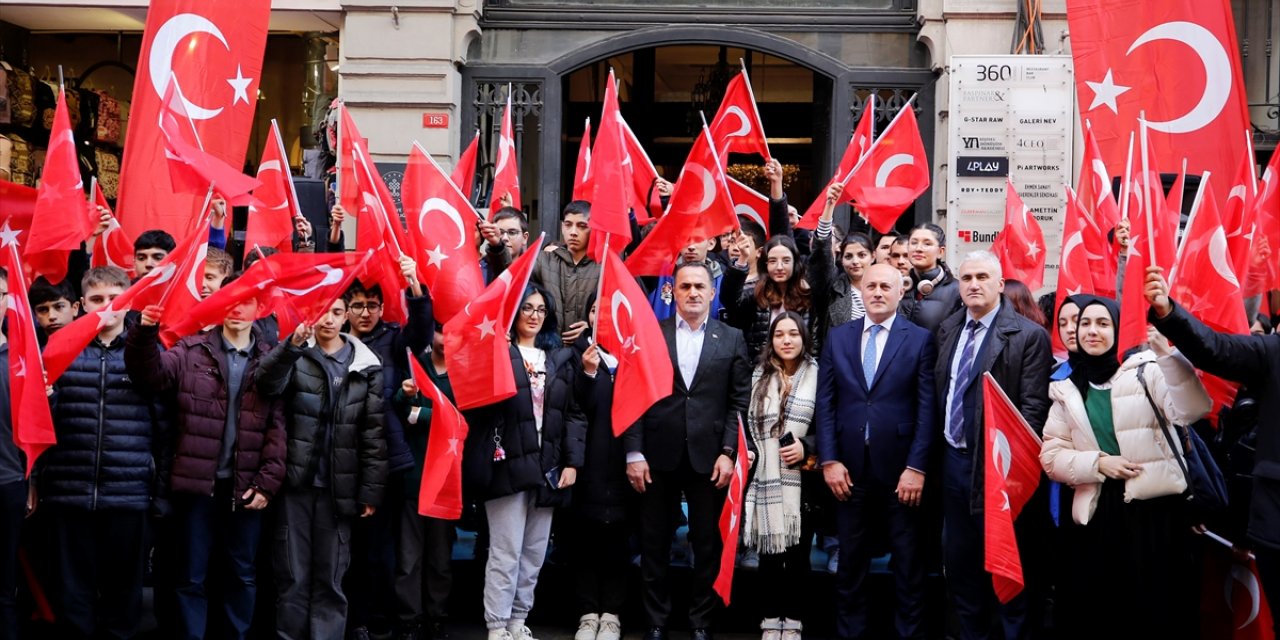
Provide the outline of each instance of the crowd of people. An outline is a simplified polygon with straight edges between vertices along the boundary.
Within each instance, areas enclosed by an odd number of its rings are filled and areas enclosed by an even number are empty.
[[[463,493],[479,515],[484,562],[483,619],[490,640],[534,640],[528,624],[541,570],[553,544],[569,561],[578,620],[574,640],[619,640],[623,631],[657,640],[686,627],[694,640],[711,640],[721,599],[713,590],[721,558],[720,514],[735,470],[741,425],[751,466],[743,500],[741,546],[758,556],[760,583],[770,590],[758,612],[762,640],[801,640],[809,614],[804,600],[812,546],[818,540],[836,556],[834,627],[840,638],[866,638],[885,626],[902,638],[924,638],[927,619],[942,616],[926,597],[926,576],[943,569],[954,636],[964,639],[1107,636],[1184,638],[1198,636],[1197,525],[1209,524],[1186,507],[1187,480],[1163,424],[1189,425],[1216,412],[1195,369],[1244,384],[1221,429],[1254,444],[1256,459],[1232,501],[1236,541],[1256,554],[1271,603],[1280,595],[1280,432],[1239,421],[1280,412],[1280,339],[1260,314],[1251,337],[1214,333],[1171,299],[1158,267],[1140,284],[1150,305],[1148,342],[1134,353],[1117,353],[1120,308],[1113,299],[1078,294],[1045,309],[984,250],[952,258],[940,227],[925,222],[904,233],[845,232],[832,223],[842,187],[831,185],[815,231],[798,229],[776,161],[769,161],[769,228],[742,217],[741,230],[687,247],[668,276],[644,279],[673,364],[672,392],[616,437],[611,415],[618,359],[593,341],[601,266],[588,255],[591,205],[577,200],[563,208],[560,240],[541,250],[508,338],[516,395],[463,413],[470,428],[462,449]],[[57,444],[39,457],[28,481],[24,454],[12,443],[9,406],[0,410],[0,636],[23,638],[30,616],[18,585],[43,584],[57,638],[132,638],[139,630],[145,569],[150,566],[161,638],[246,637],[266,607],[279,638],[447,638],[455,523],[419,515],[418,494],[433,407],[409,373],[412,356],[446,397],[453,397],[442,332],[411,256],[402,258],[409,320],[403,327],[381,319],[387,292],[358,282],[319,319],[282,338],[250,299],[218,325],[162,348],[157,306],[135,314],[102,313],[131,283],[118,267],[85,268],[78,283],[33,282],[29,302],[42,333],[52,335],[81,314],[102,314],[97,336],[50,389]],[[984,564],[984,374],[989,374],[1043,441],[1038,462],[1046,477],[1015,523],[1026,586],[1015,599],[999,602]],[[476,225],[485,277],[491,281],[527,249],[526,216],[507,206]],[[868,577],[879,539],[887,537],[893,611],[871,610]],[[671,567],[673,535],[686,522],[692,555],[688,602],[674,602]],[[134,243],[138,278],[175,248],[169,234],[151,230]],[[217,247],[218,229],[205,258],[205,296],[236,279],[231,256]],[[634,549],[639,553],[643,618],[622,620]],[[309,224],[298,222],[298,250],[316,249]],[[1054,359],[1052,334],[1067,348],[1066,360]],[[0,367],[8,371],[8,345],[0,345]],[[337,223],[327,241],[342,250]]]

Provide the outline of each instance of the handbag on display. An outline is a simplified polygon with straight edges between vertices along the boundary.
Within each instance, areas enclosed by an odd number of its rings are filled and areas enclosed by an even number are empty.
[[[6,73],[10,108],[10,123],[16,126],[29,127],[34,126],[36,115],[34,84],[33,75],[21,69],[15,68]]]
[[[1183,425],[1171,424],[1156,403],[1146,382],[1143,369],[1150,363],[1143,363],[1138,370],[1138,376],[1146,397],[1166,440],[1173,450],[1174,456],[1186,480],[1187,489],[1184,494],[1194,517],[1202,524],[1203,519],[1225,510],[1228,504],[1228,496],[1225,478],[1205,443],[1195,431]]]
[[[7,63],[0,62],[0,124],[8,124],[10,120],[9,86],[7,77],[11,70]]]
[[[116,155],[103,149],[95,149],[98,181],[105,197],[110,200],[116,200],[119,184],[120,162]]]
[[[121,105],[117,100],[105,91],[98,91],[98,108],[96,126],[95,140],[101,143],[116,144],[122,139],[121,120]]]
[[[36,79],[33,83],[35,94],[35,102],[38,114],[36,125],[46,131],[51,131],[53,124],[57,101],[57,86],[54,82]]]
[[[11,182],[31,187],[35,187],[35,176],[33,169],[32,147],[25,139],[17,135],[10,134],[9,139],[12,145],[10,168]]]

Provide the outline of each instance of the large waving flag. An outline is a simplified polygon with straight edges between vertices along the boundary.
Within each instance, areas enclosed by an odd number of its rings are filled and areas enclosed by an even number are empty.
[[[621,252],[632,238],[628,213],[631,201],[630,168],[627,163],[624,136],[622,132],[616,85],[612,69],[607,80],[600,124],[593,151],[588,156],[588,165],[595,168],[590,183],[591,216],[588,223],[592,233],[589,239],[591,254],[595,260],[602,261],[607,247],[615,253]]]
[[[599,305],[595,335],[600,346],[617,358],[618,363],[611,415],[614,434],[619,435],[637,421],[649,407],[672,393],[673,370],[662,331],[643,291],[615,252],[608,252],[602,264]]]
[[[1004,277],[1019,280],[1033,292],[1042,288],[1047,254],[1042,231],[1034,216],[1016,191],[1011,179],[1007,179],[1006,192],[1006,207],[1004,225],[992,246],[992,252],[999,257]]]
[[[909,101],[876,140],[847,181],[846,190],[858,210],[876,231],[887,233],[901,215],[930,185],[930,167],[912,105]]]
[[[1037,489],[1041,476],[1040,453],[1041,441],[989,372],[983,373],[984,424],[986,449],[983,453],[984,465],[984,569],[992,574],[993,587],[1001,603],[1007,603],[1021,592],[1025,584],[1013,522]]]
[[[470,201],[473,195],[474,181],[476,171],[477,155],[480,133],[477,129],[472,140],[460,155],[451,175],[451,180],[461,193]]]
[[[746,474],[750,467],[745,436],[745,429],[739,415],[738,428],[737,457],[719,521],[719,527],[722,543],[722,548],[717,576],[713,584],[714,591],[719,595],[726,606],[730,603],[733,577],[742,519],[743,502],[746,486]]]
[[[14,443],[26,454],[26,473],[28,477],[40,454],[57,442],[46,391],[43,363],[30,306],[23,266],[19,257],[17,236],[22,232],[13,230],[6,223],[0,231],[0,263],[7,269],[9,290],[5,315],[8,327],[9,355],[9,387],[11,411],[11,421]]]
[[[414,354],[410,352],[408,356],[412,378],[420,393],[431,402],[431,419],[425,456],[424,470],[421,479],[418,498],[418,511],[420,515],[447,520],[455,520],[460,518],[463,505],[461,473],[462,450],[469,428],[465,419],[459,411],[430,379]]]
[[[512,105],[510,86],[500,127],[496,165],[490,197],[490,209],[496,212],[500,198],[509,195],[512,201],[511,206],[517,209],[522,208],[519,180],[519,170],[512,121]]]
[[[44,275],[53,285],[63,281],[67,274],[69,253],[92,235],[98,219],[96,212],[91,212],[84,190],[75,143],[72,133],[64,90],[59,90],[46,159],[38,190],[38,196],[29,237],[24,248],[24,256],[35,273]]]
[[[273,118],[257,176],[262,185],[254,191],[254,201],[250,204],[246,224],[245,247],[272,247],[281,252],[292,252],[292,242],[294,219],[302,216],[300,205],[293,182],[287,155],[277,123]]]
[[[590,170],[591,164],[591,124],[589,116],[585,122],[583,135],[579,148],[579,154],[576,162],[572,193],[573,200],[590,200],[591,196]]]
[[[226,198],[228,203],[235,205],[250,204],[249,193],[259,186],[258,180],[242,174],[216,156],[205,151],[194,121],[185,106],[189,102],[182,93],[175,76],[171,78],[160,112],[158,126],[162,134],[172,188],[177,193],[200,193],[212,187]]]
[[[135,277],[133,246],[133,241],[123,229],[117,218],[113,214],[108,227],[103,233],[94,238],[90,263],[90,267],[109,266],[115,266],[124,270],[131,278]],[[110,212],[110,208],[100,186],[95,180],[93,184],[95,206],[104,209]]]
[[[844,182],[871,147],[874,139],[873,130],[875,118],[875,95],[873,92],[869,97],[867,104],[836,169],[835,173],[802,216],[796,228],[815,230],[824,208],[828,191],[833,183]],[[850,191],[846,189],[842,194],[842,201],[851,201]]]
[[[766,137],[750,81],[745,69],[732,78],[727,86],[718,110],[710,125],[710,130],[720,161],[727,166],[728,154],[732,152],[759,155],[767,161],[771,158]]]

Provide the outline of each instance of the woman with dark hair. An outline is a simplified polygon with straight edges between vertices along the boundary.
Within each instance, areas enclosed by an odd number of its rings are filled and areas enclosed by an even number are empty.
[[[900,311],[907,319],[932,332],[936,331],[944,319],[963,307],[958,284],[945,263],[945,234],[942,228],[935,224],[926,222],[913,227],[908,237],[908,257],[911,264],[911,291],[905,294],[900,305]]]
[[[543,287],[531,284],[526,290],[510,333],[510,354],[517,392],[512,398],[464,412],[470,428],[464,450],[464,488],[484,505],[490,535],[489,556],[485,568],[484,614],[489,640],[533,640],[525,621],[533,604],[534,591],[549,541],[554,508],[569,504],[570,489],[584,460],[585,421],[573,396],[575,373],[573,349],[561,348],[553,298]]]
[[[1015,310],[1021,315],[1042,327],[1046,325],[1046,319],[1031,291],[1024,283],[1016,279],[1006,279],[1004,286],[1005,297],[1011,302]]]
[[[588,329],[572,346],[576,373],[574,395],[586,418],[585,459],[579,474],[581,479],[572,501],[571,526],[562,529],[567,538],[563,547],[572,557],[575,587],[580,613],[579,626],[573,640],[620,640],[620,614],[624,604],[630,558],[629,537],[634,528],[639,495],[629,486],[626,474],[626,454],[622,439],[615,437],[611,415],[616,371],[618,360],[595,343],[592,328]],[[590,328],[595,326],[597,315],[596,296],[592,293],[586,305]]]
[[[1196,637],[1197,576],[1192,575],[1191,522],[1185,511],[1187,482],[1177,459],[1176,445],[1168,440],[1160,423],[1189,424],[1203,417],[1212,405],[1190,362],[1172,350],[1165,337],[1151,329],[1147,349],[1120,361],[1116,349],[1120,310],[1114,301],[1097,298],[1081,307],[1076,335],[1081,354],[1068,378],[1050,384],[1051,409],[1044,429],[1041,463],[1049,478],[1073,487],[1069,523],[1065,523],[1058,554],[1065,571],[1060,584],[1057,619],[1068,638],[1097,635],[1097,620],[1105,620],[1108,637]]]
[[[805,267],[795,240],[787,235],[774,235],[765,245],[759,260],[759,271],[763,274],[751,290],[744,287],[748,265],[740,258],[726,271],[722,285],[721,299],[727,311],[726,323],[743,331],[746,340],[749,358],[754,361],[768,343],[768,329],[774,317],[784,311],[792,311],[802,316],[807,325],[814,292],[805,279]],[[744,244],[750,240],[739,239]]]
[[[812,253],[808,267],[810,283],[815,291],[813,321],[815,352],[820,350],[828,330],[846,322],[860,318],[866,313],[859,289],[862,275],[874,260],[875,247],[868,236],[858,232],[848,233],[838,247],[839,265],[834,264],[831,255],[823,253]],[[815,233],[816,242],[821,243],[835,236],[832,223],[833,211],[844,188],[837,183],[830,187]]]
[[[1078,367],[1083,354],[1078,345],[1077,336],[1077,327],[1080,311],[1085,306],[1099,298],[1089,294],[1078,294],[1065,298],[1056,315],[1055,322],[1055,329],[1061,342],[1067,351],[1067,360],[1059,364],[1051,374],[1051,380],[1060,380],[1067,379],[1074,368]]]
[[[802,316],[792,311],[783,311],[774,318],[769,327],[770,339],[754,371],[746,425],[759,453],[744,502],[743,542],[746,547],[758,551],[760,577],[763,584],[791,586],[762,600],[762,640],[800,640],[802,628],[803,590],[797,587],[807,580],[813,523],[806,514],[806,495],[818,495],[813,490],[822,488],[820,474],[804,472],[817,466],[806,464],[810,453],[817,450],[812,428],[817,392],[817,363],[809,353],[812,345]]]

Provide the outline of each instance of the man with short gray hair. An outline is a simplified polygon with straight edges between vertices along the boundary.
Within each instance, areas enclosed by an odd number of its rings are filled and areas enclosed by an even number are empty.
[[[1037,434],[1043,429],[1050,404],[1048,396],[1049,371],[1053,364],[1049,335],[1043,328],[1017,313],[1002,297],[1004,282],[999,259],[988,250],[967,254],[960,263],[957,277],[964,308],[948,317],[938,328],[939,355],[935,369],[937,407],[942,429],[942,472],[944,524],[944,560],[948,587],[953,596],[962,638],[990,638],[990,609],[995,599],[990,574],[984,570],[983,516],[983,374],[989,371]],[[1034,544],[1048,523],[1044,483],[1014,523],[1026,581],[1025,591],[1008,603],[998,605],[1005,638],[1024,638],[1036,628],[1042,586],[1038,580],[1040,545]]]

